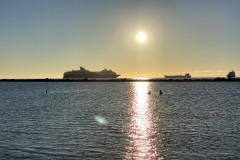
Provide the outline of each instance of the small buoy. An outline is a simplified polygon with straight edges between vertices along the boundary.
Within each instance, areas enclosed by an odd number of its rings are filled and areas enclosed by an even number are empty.
[[[159,93],[161,95],[164,93],[160,90]]]

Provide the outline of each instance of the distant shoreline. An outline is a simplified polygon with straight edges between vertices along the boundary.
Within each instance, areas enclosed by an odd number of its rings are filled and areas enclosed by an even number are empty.
[[[161,78],[147,79],[135,79],[125,78],[107,79],[86,79],[88,78],[82,79],[51,79],[45,78],[47,79],[0,79],[0,82],[240,82],[240,78],[231,79],[223,78],[209,78],[183,79],[165,79]]]

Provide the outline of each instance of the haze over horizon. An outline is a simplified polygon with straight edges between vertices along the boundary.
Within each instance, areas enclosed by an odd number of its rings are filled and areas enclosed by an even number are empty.
[[[9,78],[62,78],[64,72],[74,69],[78,69],[82,66],[92,71],[99,71],[105,68],[111,69],[121,75],[120,78],[129,78],[142,77],[153,78],[162,77],[166,74],[183,74],[188,72],[194,77],[225,77],[227,73],[233,69],[239,78],[240,72],[240,67],[239,63],[240,57],[240,34],[239,30],[240,26],[240,12],[239,8],[240,4],[239,0],[164,0],[123,0],[119,1],[107,0],[97,1],[99,0],[34,0],[0,0],[0,79]],[[146,40],[140,43],[136,39],[136,33],[141,32],[146,34]]]

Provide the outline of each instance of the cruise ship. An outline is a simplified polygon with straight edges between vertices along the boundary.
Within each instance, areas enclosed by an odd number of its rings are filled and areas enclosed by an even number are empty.
[[[87,71],[84,67],[80,67],[80,70],[76,70],[68,71],[63,74],[63,78],[65,79],[68,78],[72,79],[70,78],[116,78],[120,76],[120,75],[117,74],[111,70],[109,70],[105,69],[99,72],[92,72],[88,70]]]
[[[188,73],[184,74],[186,75],[166,75],[164,76],[166,80],[167,79],[190,79],[191,77],[192,76]]]

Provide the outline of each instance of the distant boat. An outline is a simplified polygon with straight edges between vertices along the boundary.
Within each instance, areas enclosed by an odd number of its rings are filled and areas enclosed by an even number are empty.
[[[166,75],[164,76],[166,80],[167,79],[190,79],[191,77],[192,76],[188,73],[184,74],[186,75]]]
[[[87,71],[84,67],[80,67],[80,70],[76,70],[68,71],[63,74],[63,77],[64,79],[69,78],[116,78],[121,75],[119,75],[117,74],[111,70],[109,70],[105,69],[99,72],[92,72],[88,70]]]
[[[235,72],[232,70],[232,72],[229,72],[227,76],[226,74],[227,78],[232,79],[232,78],[236,78]]]

